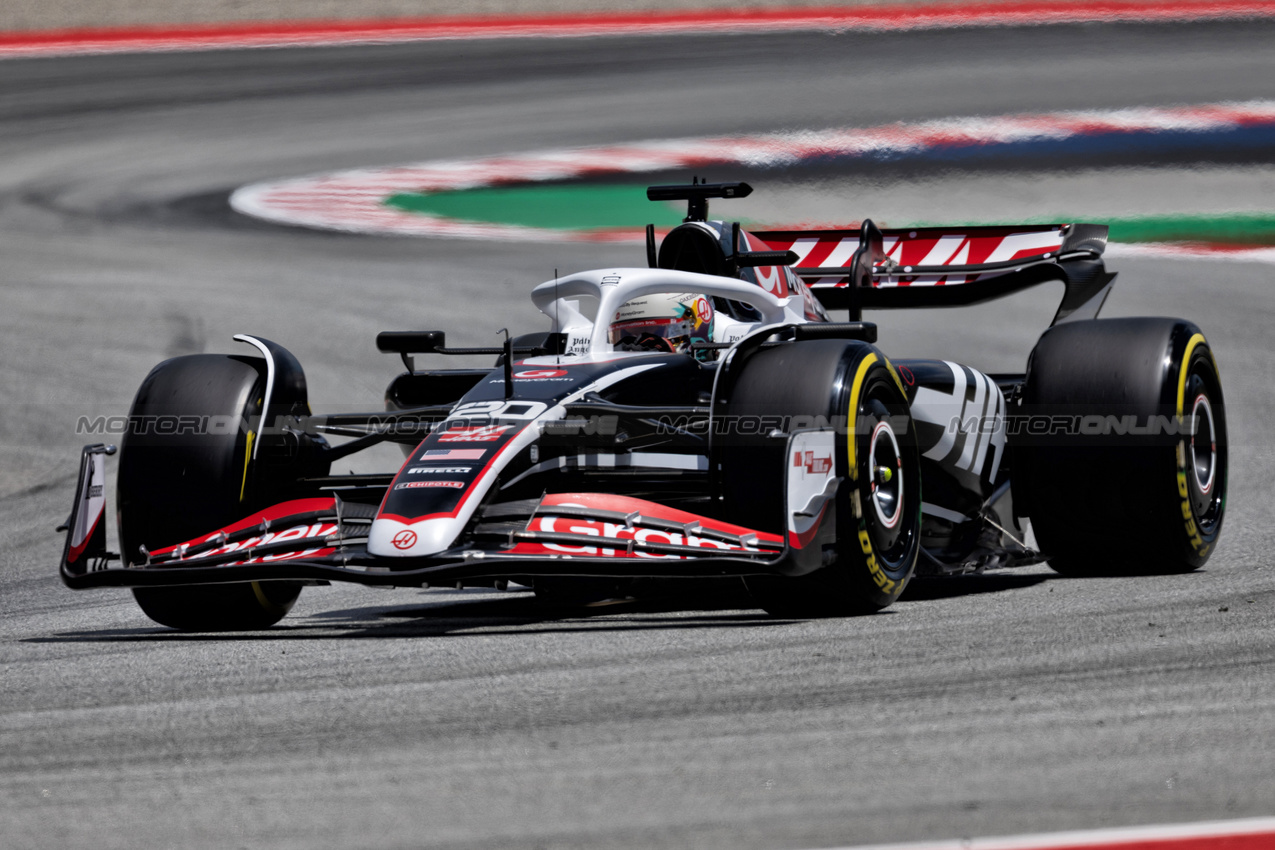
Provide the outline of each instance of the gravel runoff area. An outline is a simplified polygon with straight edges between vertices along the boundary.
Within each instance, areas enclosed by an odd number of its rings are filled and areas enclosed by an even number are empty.
[[[621,0],[394,0],[190,0],[5,0],[0,6],[0,31],[145,26],[176,24],[209,24],[239,21],[377,19],[455,16],[559,14],[598,12],[621,13],[643,10],[689,11],[713,8],[732,9],[768,7],[842,7],[884,5],[870,0],[643,0],[634,3]],[[934,0],[891,0],[888,5],[919,4]],[[948,0],[933,5],[957,5]],[[1009,0],[981,0],[985,4]]]

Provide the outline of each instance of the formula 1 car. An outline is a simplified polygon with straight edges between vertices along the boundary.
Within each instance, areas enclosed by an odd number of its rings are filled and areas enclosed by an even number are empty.
[[[60,573],[69,587],[129,586],[146,614],[163,625],[190,630],[263,628],[284,617],[304,585],[341,581],[410,587],[523,585],[547,596],[582,587],[600,598],[630,595],[652,579],[742,579],[762,609],[783,616],[830,616],[876,611],[894,603],[915,573],[962,574],[1047,560],[1060,573],[1164,573],[1199,568],[1215,548],[1224,515],[1227,479],[1226,419],[1219,373],[1205,336],[1189,321],[1163,318],[1095,319],[1115,279],[1102,262],[1108,228],[1085,223],[883,231],[867,220],[855,229],[753,232],[708,217],[708,200],[747,195],[747,183],[697,183],[649,188],[652,200],[687,199],[688,217],[659,243],[647,228],[647,267],[587,271],[542,283],[530,294],[554,330],[509,338],[493,349],[449,349],[443,330],[382,332],[377,347],[401,357],[407,369],[388,385],[385,411],[324,416],[311,414],[302,366],[284,347],[260,337],[239,335],[259,356],[200,354],[170,359],[153,368],[137,392],[119,450],[117,500],[121,556],[105,551],[106,444],[85,447]],[[956,362],[887,358],[862,310],[972,304],[1049,281],[1064,283],[1064,299],[1021,374],[986,374]],[[386,440],[401,444],[407,460],[382,474],[331,474],[332,462]],[[421,369],[420,356],[496,356],[495,368]]]

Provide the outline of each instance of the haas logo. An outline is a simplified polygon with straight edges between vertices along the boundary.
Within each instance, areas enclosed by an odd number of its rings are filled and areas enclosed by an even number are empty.
[[[392,539],[392,543],[397,549],[404,550],[409,549],[417,543],[417,534],[410,530],[402,530],[395,534]]]
[[[568,374],[566,370],[556,369],[544,369],[540,370],[530,370],[519,372],[514,374],[514,379],[541,379],[562,377]]]
[[[695,310],[697,318],[699,324],[706,324],[712,321],[713,317],[713,310],[707,299],[701,297],[695,301]]]

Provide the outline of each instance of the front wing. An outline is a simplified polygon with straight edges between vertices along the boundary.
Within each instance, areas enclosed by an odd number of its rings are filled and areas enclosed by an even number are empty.
[[[489,505],[456,547],[425,558],[389,558],[368,554],[365,540],[376,509],[329,495],[280,503],[197,539],[142,555],[144,562],[112,568],[102,527],[104,503],[87,497],[83,472],[68,530],[68,546],[59,573],[69,588],[167,586],[275,580],[342,581],[371,585],[416,587],[485,579],[544,576],[693,578],[808,573],[824,565],[824,551],[835,542],[835,495],[841,483],[830,463],[811,474],[811,464],[792,464],[786,477],[786,535],[764,532],[632,497],[603,493],[557,493],[530,500]],[[832,455],[833,432],[806,430],[789,436],[789,456]],[[82,467],[102,479],[102,446],[85,447]],[[96,532],[76,541],[86,527]]]

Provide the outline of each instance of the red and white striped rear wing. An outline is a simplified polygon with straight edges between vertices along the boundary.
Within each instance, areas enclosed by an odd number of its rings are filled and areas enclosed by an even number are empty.
[[[1109,233],[1106,225],[1064,224],[897,229],[882,230],[866,219],[860,229],[753,232],[774,250],[790,250],[799,257],[792,269],[828,309],[849,309],[854,320],[862,309],[889,309],[968,305],[992,299],[1051,280],[1064,281],[1067,291],[1054,321],[1096,316],[1115,276],[1106,272],[1101,259]]]

